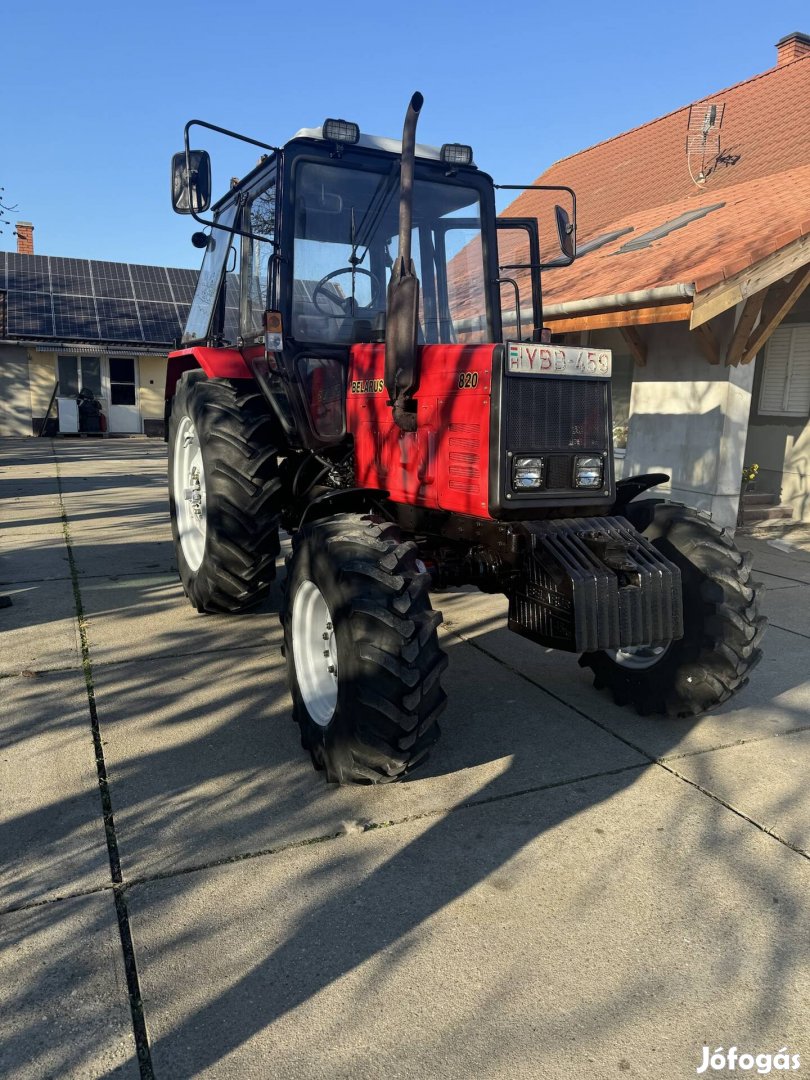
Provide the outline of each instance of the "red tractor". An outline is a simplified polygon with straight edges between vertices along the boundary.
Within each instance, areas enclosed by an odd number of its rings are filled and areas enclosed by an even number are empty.
[[[362,134],[356,124],[337,119],[300,132],[281,149],[193,120],[186,127],[185,148],[173,161],[173,206],[207,226],[192,241],[206,252],[181,346],[169,356],[166,388],[171,520],[185,594],[199,612],[239,613],[265,600],[274,577],[282,528],[292,539],[281,609],[290,691],[304,746],[330,781],[372,783],[400,778],[424,760],[438,736],[437,720],[447,700],[440,684],[446,660],[439,644],[430,590],[469,585],[507,595],[509,628],[543,646],[574,652],[618,702],[645,712],[691,717],[725,701],[748,681],[764,629],[749,560],[706,515],[659,498],[635,499],[668,478],[657,473],[614,482],[609,351],[559,346],[542,326],[540,236],[536,219],[496,218],[494,183],[474,165],[468,145],[416,146],[414,130],[423,98],[412,96],[401,142]],[[265,151],[257,166],[210,208],[209,155],[188,148],[194,125],[231,135]],[[573,212],[556,207],[559,246],[550,264],[567,264],[575,255],[575,199],[567,188]],[[528,261],[499,267],[498,236],[517,229],[528,243]],[[519,270],[532,325],[522,327],[519,286],[504,270]],[[515,312],[501,312],[500,288],[504,281],[515,287]]]

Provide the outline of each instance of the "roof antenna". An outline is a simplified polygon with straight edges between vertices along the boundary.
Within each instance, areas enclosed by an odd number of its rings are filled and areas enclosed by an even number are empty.
[[[723,103],[716,102],[704,103],[690,106],[688,119],[686,145],[688,171],[693,183],[700,188],[704,186],[720,154],[720,132],[725,107]]]

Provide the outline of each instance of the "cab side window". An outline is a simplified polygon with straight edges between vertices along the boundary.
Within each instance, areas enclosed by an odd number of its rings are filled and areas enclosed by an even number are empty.
[[[246,225],[255,238],[244,238],[243,245],[242,280],[242,337],[246,339],[254,338],[264,333],[264,315],[268,302],[269,274],[270,260],[274,250],[271,241],[275,235],[276,199],[276,180],[273,174],[265,188],[252,196],[247,210]],[[255,236],[267,237],[267,240],[257,240]]]

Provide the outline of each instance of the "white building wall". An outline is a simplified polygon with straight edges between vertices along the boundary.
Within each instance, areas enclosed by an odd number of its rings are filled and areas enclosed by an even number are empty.
[[[2,345],[0,349],[0,437],[32,435],[30,390],[27,349],[14,345]]]
[[[686,323],[656,325],[644,329],[648,350],[648,364],[635,370],[632,391],[628,443],[622,472],[624,476],[656,471],[671,474],[671,484],[651,490],[651,496],[664,492],[674,500],[711,512],[717,524],[732,528],[736,523],[755,365],[733,367],[709,364]],[[733,328],[733,312],[711,323],[714,334],[720,338],[721,357]]]

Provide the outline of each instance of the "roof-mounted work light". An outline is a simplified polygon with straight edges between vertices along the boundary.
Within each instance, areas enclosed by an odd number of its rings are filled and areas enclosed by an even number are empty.
[[[454,166],[467,166],[472,164],[473,156],[472,146],[455,143],[442,145],[440,153],[441,161],[446,164]]]
[[[329,141],[345,145],[355,144],[359,141],[360,131],[358,124],[339,119],[328,118],[324,122],[322,130],[323,138]]]

